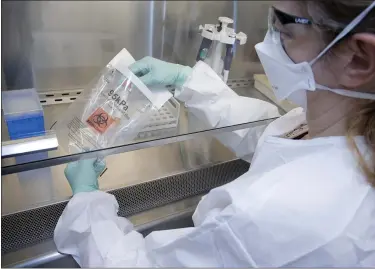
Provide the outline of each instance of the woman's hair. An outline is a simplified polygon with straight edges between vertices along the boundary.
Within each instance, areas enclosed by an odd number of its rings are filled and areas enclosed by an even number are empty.
[[[359,108],[356,112],[352,114],[347,124],[347,138],[350,146],[357,158],[360,166],[367,178],[370,184],[375,188],[375,101],[369,101],[363,106]],[[370,0],[324,0],[322,1],[314,1],[300,2],[305,5],[309,14],[317,25],[327,46],[350,22],[370,5],[374,1]],[[362,21],[358,26],[353,29],[347,38],[356,33],[375,33],[375,9],[373,9]],[[356,135],[363,135],[367,145],[371,151],[371,161],[366,160],[362,155],[354,139]],[[333,48],[333,55],[335,48]]]

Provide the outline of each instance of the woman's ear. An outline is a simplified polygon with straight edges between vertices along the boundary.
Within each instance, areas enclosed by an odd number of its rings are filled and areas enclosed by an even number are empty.
[[[346,88],[353,89],[359,89],[370,82],[375,80],[375,34],[365,33],[359,33],[361,34],[356,34],[350,37],[346,44],[351,52],[351,56],[345,68],[345,70],[340,79],[340,84]]]

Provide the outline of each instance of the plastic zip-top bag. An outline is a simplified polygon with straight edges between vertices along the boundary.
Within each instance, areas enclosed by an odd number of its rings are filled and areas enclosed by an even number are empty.
[[[127,68],[134,60],[127,50],[123,48],[101,72],[91,85],[83,91],[83,95],[70,105],[67,111],[57,123],[55,128],[58,138],[60,146],[72,153],[76,153],[91,150],[105,148],[113,146],[117,143],[124,143],[135,138],[149,118],[163,106],[173,95],[166,89],[159,89],[152,91],[145,86],[138,77]]]

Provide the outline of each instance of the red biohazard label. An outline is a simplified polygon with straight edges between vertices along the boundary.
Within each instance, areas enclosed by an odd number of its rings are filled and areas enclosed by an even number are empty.
[[[105,111],[100,107],[88,118],[86,122],[97,131],[102,134],[108,129],[115,120]]]

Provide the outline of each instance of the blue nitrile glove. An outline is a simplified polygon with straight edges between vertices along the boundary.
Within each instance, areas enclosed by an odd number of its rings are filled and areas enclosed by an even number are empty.
[[[86,159],[84,160],[80,160],[76,162],[69,163],[64,171],[66,177],[71,187],[73,194],[74,195],[80,192],[89,192],[94,191],[99,189],[98,182],[98,178],[105,168],[105,162],[95,159]]]
[[[183,85],[192,72],[192,68],[185,66],[177,64],[170,63],[153,58],[153,57],[148,56],[130,65],[129,69],[141,79],[143,83],[148,86],[159,85],[166,86],[170,85],[179,87]]]

